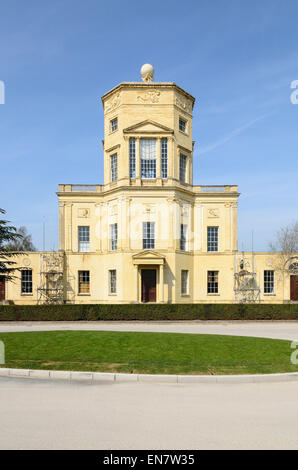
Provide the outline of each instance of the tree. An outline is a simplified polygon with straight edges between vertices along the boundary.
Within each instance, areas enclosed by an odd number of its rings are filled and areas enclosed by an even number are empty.
[[[16,263],[12,258],[18,254],[12,251],[7,251],[6,246],[7,243],[12,243],[21,238],[21,235],[17,233],[17,231],[15,227],[8,225],[10,221],[0,219],[0,276],[6,280],[11,280],[15,277],[14,272],[20,269],[15,267]],[[5,210],[0,208],[0,214],[6,214]]]
[[[270,247],[271,251],[278,253],[277,262],[277,269],[278,269],[284,272],[292,272],[298,270],[298,221],[294,221],[294,222],[282,228],[277,232],[275,241],[270,243]]]
[[[36,249],[32,242],[32,237],[28,232],[26,227],[25,226],[21,226],[17,231],[16,233],[21,236],[19,237],[21,238],[17,238],[13,241],[8,242],[5,246],[6,251],[21,251],[19,252],[28,251],[36,251]]]

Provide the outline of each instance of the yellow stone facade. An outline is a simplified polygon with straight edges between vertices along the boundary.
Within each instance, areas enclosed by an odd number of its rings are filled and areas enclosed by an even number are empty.
[[[140,302],[199,303],[224,303],[240,301],[235,289],[235,274],[239,269],[240,260],[245,258],[247,272],[254,268],[256,285],[260,288],[259,301],[272,303],[290,301],[290,278],[274,270],[276,253],[256,253],[253,260],[250,253],[241,254],[237,250],[237,210],[239,193],[236,185],[214,186],[193,186],[193,155],[192,118],[195,99],[188,93],[173,83],[158,83],[149,81],[122,83],[103,96],[104,118],[104,184],[95,186],[66,184],[59,184],[59,250],[62,260],[59,267],[44,267],[42,259],[54,257],[53,253],[27,253],[16,258],[18,263],[26,272],[31,271],[32,283],[24,278],[6,284],[6,300],[19,304],[31,304],[47,301],[43,289],[51,296],[47,272],[58,270],[62,286],[60,301],[72,303],[136,303]],[[270,278],[264,290],[264,271],[274,271],[273,289],[267,294]]]

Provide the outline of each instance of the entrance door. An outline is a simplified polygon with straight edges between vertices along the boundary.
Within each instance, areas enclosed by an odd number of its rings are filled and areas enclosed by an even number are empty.
[[[4,276],[0,276],[0,301],[4,301],[5,299],[5,280]]]
[[[154,269],[145,269],[141,271],[142,283],[142,302],[156,302],[156,270]]]
[[[298,275],[291,275],[290,278],[290,297],[291,301],[298,301]]]

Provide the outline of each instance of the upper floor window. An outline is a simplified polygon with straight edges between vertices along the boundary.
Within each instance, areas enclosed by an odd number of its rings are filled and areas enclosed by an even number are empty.
[[[208,271],[207,278],[207,293],[210,294],[218,293],[219,291],[219,285],[218,281],[219,273],[218,271]]]
[[[264,270],[264,293],[267,294],[273,294],[274,292],[274,271],[272,270]]]
[[[186,121],[181,118],[179,118],[179,130],[185,133],[186,131]]]
[[[90,227],[88,226],[79,226],[78,229],[78,251],[81,252],[89,252],[90,250]]]
[[[180,155],[180,181],[182,182],[186,182],[186,175],[187,157],[185,155],[181,154]]]
[[[111,182],[113,182],[117,180],[118,176],[117,159],[117,154],[114,154],[110,156],[111,161]]]
[[[210,252],[217,252],[218,250],[218,227],[207,227],[207,251]]]
[[[32,270],[22,270],[21,273],[21,293],[24,294],[32,294],[33,290],[32,274]]]
[[[186,249],[186,240],[187,226],[183,224],[181,224],[180,227],[180,250],[185,251]]]
[[[78,290],[79,294],[89,294],[90,290],[90,272],[86,270],[82,271],[78,271]]]
[[[130,138],[129,141],[129,168],[130,178],[136,178],[136,139],[134,138]]]
[[[156,178],[156,157],[157,153],[156,146],[156,139],[149,138],[151,139],[140,139],[140,146],[141,168],[141,178],[147,179]]]
[[[161,141],[161,178],[166,179],[168,176],[168,143],[167,138],[162,138]]]
[[[113,132],[117,130],[118,128],[118,118],[115,118],[111,120],[110,123],[110,131]]]
[[[143,249],[154,249],[155,247],[155,223],[153,222],[143,222]]]
[[[110,247],[111,251],[113,251],[117,250],[117,223],[115,223],[110,225]]]
[[[189,277],[189,271],[187,270],[181,270],[181,294],[183,295],[188,294],[189,286],[188,288],[189,281],[188,283]]]
[[[116,270],[112,269],[114,270],[109,270],[109,293],[111,294],[115,294],[117,292],[116,279]]]

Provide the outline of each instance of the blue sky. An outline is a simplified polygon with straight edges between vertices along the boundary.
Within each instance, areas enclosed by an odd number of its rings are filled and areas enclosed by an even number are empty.
[[[298,79],[298,4],[296,0],[250,0],[232,0],[138,1],[54,0],[50,2],[30,0],[2,0],[0,8],[0,78],[6,85],[6,104],[0,106],[0,206],[7,210],[7,217],[15,226],[25,225],[32,234],[35,245],[42,250],[42,222],[45,215],[47,228],[46,249],[58,248],[58,212],[56,192],[59,183],[101,184],[103,180],[103,157],[101,143],[103,136],[103,113],[99,97],[121,81],[140,81],[139,68],[147,62],[155,65],[155,81],[173,81],[196,97],[193,125],[195,184],[238,184],[241,194],[239,208],[239,249],[251,249],[251,230],[254,230],[255,250],[266,250],[279,227],[297,219],[298,198],[297,194],[298,106],[291,103],[291,82]]]

